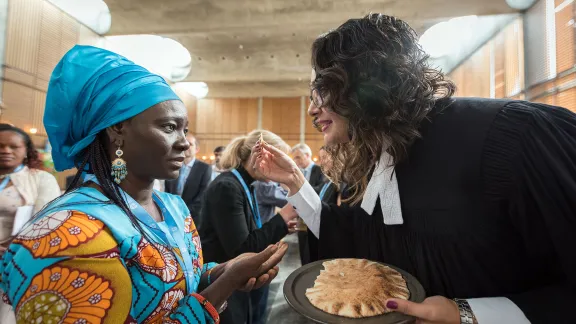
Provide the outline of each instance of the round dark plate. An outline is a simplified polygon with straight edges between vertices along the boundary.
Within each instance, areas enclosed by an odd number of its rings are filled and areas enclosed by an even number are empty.
[[[290,306],[296,311],[307,318],[319,323],[328,324],[397,324],[414,323],[414,318],[398,313],[390,313],[377,316],[356,319],[338,316],[327,313],[313,306],[305,295],[306,289],[313,287],[315,281],[323,267],[323,262],[330,260],[321,260],[306,265],[292,272],[285,282],[283,289],[285,298]],[[410,294],[409,301],[422,302],[426,297],[425,292],[422,286],[415,277],[405,271],[393,266],[387,264],[381,263],[398,271],[406,281]]]

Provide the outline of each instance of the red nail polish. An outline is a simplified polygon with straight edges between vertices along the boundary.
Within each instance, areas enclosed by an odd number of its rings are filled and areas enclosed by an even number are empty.
[[[386,303],[386,307],[390,309],[393,309],[394,310],[398,308],[398,306],[397,302],[393,301],[389,301]]]

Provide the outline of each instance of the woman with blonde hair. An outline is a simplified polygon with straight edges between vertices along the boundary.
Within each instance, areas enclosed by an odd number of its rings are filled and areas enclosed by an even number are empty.
[[[226,170],[212,182],[206,190],[198,223],[198,228],[204,249],[204,259],[209,262],[225,262],[245,252],[258,252],[264,250],[268,245],[279,242],[284,236],[293,231],[296,224],[290,204],[286,206],[266,223],[262,224],[259,213],[257,200],[251,184],[256,181],[269,181],[253,167],[256,156],[251,153],[252,149],[260,139],[283,152],[287,153],[290,148],[280,137],[271,132],[263,130],[255,130],[247,135],[236,138],[227,146],[220,161],[222,168]],[[249,293],[234,293],[228,300],[228,309],[221,315],[222,323],[250,323]]]

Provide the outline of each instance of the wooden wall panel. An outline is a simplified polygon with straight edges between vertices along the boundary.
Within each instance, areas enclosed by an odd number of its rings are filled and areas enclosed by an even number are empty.
[[[3,99],[5,108],[4,109],[1,116],[2,122],[8,122],[24,129],[27,130],[33,126],[33,114],[32,114],[34,103],[34,89],[23,85],[6,80],[3,85]]]
[[[42,14],[39,47],[39,58],[37,64],[37,75],[36,85],[45,91],[47,90],[48,82],[50,78],[52,71],[62,56],[60,50],[62,22],[62,15],[59,9],[47,2],[42,2]]]
[[[575,54],[576,56],[575,45],[575,36],[574,13],[576,5],[572,3],[562,8],[560,7],[565,1],[556,0],[556,6],[561,10],[557,10],[555,15],[556,21],[555,20],[556,30],[556,67],[558,73],[565,71],[573,67],[576,63]]]
[[[35,136],[46,136],[42,121],[45,104],[45,99],[48,83],[53,69],[62,56],[79,41],[81,24],[45,0],[18,0],[9,2],[7,30],[6,59],[4,66],[4,78],[7,85],[3,89],[3,95],[6,107],[0,118],[1,122],[8,120],[27,131],[31,128],[35,128],[39,131]],[[100,37],[84,26],[84,36],[93,40]]]
[[[296,97],[292,98],[263,98],[262,128],[273,132],[282,137],[285,142],[291,146],[292,146],[300,142],[300,131],[301,109],[301,97]]]
[[[68,15],[62,14],[61,32],[60,53],[60,57],[64,56],[67,52],[79,42],[80,24],[75,20]]]
[[[492,44],[494,53],[493,52],[494,63],[494,98],[502,98],[506,97],[506,59],[505,44],[505,37],[504,33],[499,33],[493,40]]]
[[[200,143],[200,151],[197,157],[209,161],[215,147],[228,144],[233,138],[244,135],[257,128],[258,116],[258,98],[252,98],[242,99],[226,98],[199,99],[196,104],[195,112],[189,109],[190,127],[191,132],[196,135]],[[285,140],[288,145],[292,146],[300,142],[300,123],[301,119],[300,97],[291,98],[262,98],[262,128],[274,132]],[[311,147],[314,157],[317,157],[319,148],[324,144],[322,134],[312,128],[312,119],[306,115],[304,120],[305,124],[305,143]],[[187,107],[191,106],[183,99]],[[306,110],[308,106],[308,100],[306,100]]]
[[[449,78],[455,82],[457,89],[456,95],[463,97],[487,97],[504,98],[519,95],[524,89],[524,66],[522,20],[518,19],[508,25],[449,74]]]
[[[573,88],[560,92],[556,95],[556,105],[566,108],[574,112],[576,112],[576,88]]]
[[[38,48],[42,10],[42,1],[36,0],[18,0],[16,1],[9,1],[6,38],[6,48],[5,65],[30,73],[35,74],[37,65],[38,55]]]
[[[318,153],[320,149],[324,144],[324,137],[322,133],[313,127],[313,119],[306,112],[305,123],[305,143],[311,147],[313,158],[318,158]],[[309,109],[310,101],[308,97],[306,100],[306,109]]]
[[[457,87],[456,96],[461,97],[485,97],[489,98],[491,95],[491,64],[491,43],[488,43],[483,46],[468,59],[459,66],[455,70],[449,77],[456,83]],[[472,75],[475,77],[470,77]]]
[[[213,99],[202,99],[197,101],[195,114],[189,113],[189,122],[195,125],[192,133],[196,135],[200,143],[199,159],[204,155],[208,160],[215,147],[228,144],[233,138],[244,135],[257,128],[258,114],[258,102],[256,98],[217,98]]]
[[[37,128],[39,134],[46,134],[45,128],[43,124],[44,110],[46,99],[46,92],[38,90],[33,90],[32,122],[32,126]]]
[[[45,0],[9,0],[6,37],[6,53],[4,65],[4,85],[2,91],[5,108],[0,117],[0,122],[9,122],[27,131],[33,128],[37,128],[37,134],[30,136],[36,145],[43,146],[47,139],[46,134],[42,121],[44,113],[47,87],[53,69],[62,56],[79,41],[81,28],[85,43],[94,45],[102,38]],[[59,183],[63,186],[67,173],[62,173],[57,176]]]

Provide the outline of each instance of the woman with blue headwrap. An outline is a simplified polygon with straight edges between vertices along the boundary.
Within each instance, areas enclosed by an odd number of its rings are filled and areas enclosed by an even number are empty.
[[[3,256],[0,287],[14,308],[17,322],[94,323],[217,323],[226,300],[235,290],[250,290],[268,284],[277,274],[277,264],[286,251],[286,245],[275,245],[258,254],[244,254],[224,264],[204,264],[199,237],[186,205],[179,197],[153,190],[154,179],[176,179],[189,146],[185,137],[188,125],[186,108],[162,78],[114,53],[94,47],[77,46],[68,52],[55,68],[49,85],[44,122],[50,140],[55,167],[59,171],[75,167],[80,171],[65,194],[49,204],[19,233]]]

